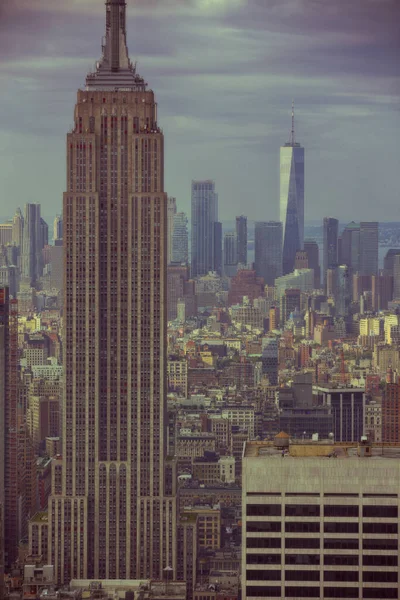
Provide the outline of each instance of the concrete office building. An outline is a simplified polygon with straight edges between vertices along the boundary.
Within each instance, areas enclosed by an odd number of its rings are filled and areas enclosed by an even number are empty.
[[[398,528],[400,473],[399,466],[400,450],[395,447],[385,447],[356,443],[344,447],[327,442],[291,443],[289,439],[277,436],[275,443],[259,442],[246,442],[243,453],[242,476],[242,596],[245,600],[265,598],[313,598],[328,600],[340,598],[398,599]]]
[[[337,219],[330,217],[324,217],[323,222],[323,281],[326,288],[326,274],[328,269],[336,267],[338,263],[338,232],[339,222]]]
[[[13,244],[19,247],[21,252],[23,241],[24,219],[21,209],[18,207],[15,214],[13,218],[12,237],[12,244]]]
[[[8,222],[4,223],[0,223],[0,245],[7,245],[12,243],[13,231],[13,222]]]
[[[172,262],[180,264],[188,264],[189,257],[188,248],[188,220],[186,214],[182,212],[180,212],[174,215],[173,222],[172,247]]]
[[[162,579],[164,570],[169,565],[176,573],[176,522],[175,499],[165,493],[166,412],[167,196],[164,190],[164,137],[157,121],[157,106],[155,97],[130,60],[126,43],[126,5],[124,0],[106,0],[106,34],[103,43],[103,54],[94,72],[88,75],[84,89],[78,91],[74,115],[74,128],[67,136],[67,188],[63,202],[65,260],[64,265],[64,370],[62,455],[53,465],[52,489],[48,509],[49,564],[54,565],[56,584],[66,584],[72,579]]]

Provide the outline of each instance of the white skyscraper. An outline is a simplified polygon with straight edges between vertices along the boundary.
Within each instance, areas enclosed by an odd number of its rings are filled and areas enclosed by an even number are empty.
[[[283,225],[283,274],[289,273],[294,270],[295,256],[297,251],[303,249],[304,237],[304,148],[300,144],[295,142],[294,119],[294,106],[292,106],[292,128],[290,141],[280,148],[280,220]]]

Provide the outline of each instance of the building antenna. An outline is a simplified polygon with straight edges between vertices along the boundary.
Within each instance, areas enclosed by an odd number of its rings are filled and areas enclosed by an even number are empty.
[[[295,146],[295,133],[294,114],[294,98],[292,101],[292,120],[291,139],[291,145],[294,146]]]

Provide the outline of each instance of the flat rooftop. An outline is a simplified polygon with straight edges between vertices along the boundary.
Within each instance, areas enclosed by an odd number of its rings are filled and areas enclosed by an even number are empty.
[[[400,459],[400,444],[388,443],[332,443],[330,440],[314,442],[308,440],[306,441],[290,441],[288,446],[284,447],[278,447],[274,442],[260,441],[249,441],[245,442],[243,453],[243,458],[263,457],[270,459],[282,459],[282,452],[285,459],[310,458],[344,459],[349,458],[374,459]]]

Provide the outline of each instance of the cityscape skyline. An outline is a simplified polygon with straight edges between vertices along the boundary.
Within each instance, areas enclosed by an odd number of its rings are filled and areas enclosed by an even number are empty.
[[[391,220],[385,196],[398,208],[393,121],[395,92],[395,0],[77,0],[70,2],[12,0],[0,9],[0,83],[8,70],[0,120],[3,204],[11,213],[0,225],[0,600],[257,600],[261,598],[398,598],[400,415],[400,221]],[[285,111],[290,92],[292,127]],[[62,203],[53,201],[62,182]]]
[[[376,8],[374,2],[354,2],[344,16],[338,17],[333,9],[322,7],[318,16],[311,12],[312,3],[305,3],[302,14],[296,1],[289,12],[287,2],[274,10],[272,5],[244,12],[249,2],[232,3],[195,1],[171,18],[158,1],[149,8],[140,2],[130,6],[128,46],[153,87],[159,90],[160,108],[170,152],[166,164],[166,190],[179,201],[181,210],[189,212],[191,179],[214,179],[219,190],[221,215],[229,209],[240,215],[244,197],[249,207],[247,214],[250,220],[277,220],[279,200],[279,148],[287,139],[290,128],[290,102],[295,97],[299,137],[307,151],[306,219],[325,216],[334,201],[339,219],[352,219],[351,210],[364,206],[366,219],[378,219],[376,199],[388,218],[395,218],[397,201],[395,137],[398,68],[395,59],[398,48],[394,25],[398,4],[389,0],[384,9]],[[87,1],[66,8],[56,7],[44,0],[36,7],[29,7],[21,0],[1,8],[2,56],[0,78],[8,81],[3,96],[5,118],[0,121],[0,140],[5,148],[3,188],[7,197],[16,205],[22,201],[41,201],[43,214],[60,205],[64,178],[62,136],[68,125],[68,105],[73,102],[71,90],[80,85],[80,72],[93,69],[93,53],[90,42],[101,30],[102,3]],[[18,176],[21,164],[31,183],[38,173],[46,177],[46,190],[29,188]],[[142,32],[152,25],[162,31],[159,41],[150,45]],[[29,108],[36,117],[20,128],[20,115]],[[208,149],[211,143],[218,152],[218,160],[211,159]],[[246,154],[239,179],[236,162]],[[341,46],[333,44],[334,33],[340,31]],[[344,161],[344,147],[351,151],[352,161]],[[178,5],[171,0],[167,8],[173,15]],[[18,169],[9,157],[19,154]],[[296,52],[296,60],[287,61],[289,51]],[[208,48],[207,56],[202,52],[204,37]],[[28,19],[34,24],[25,36]],[[54,25],[42,32],[43,22]],[[190,33],[190,56],[185,51],[189,42]],[[45,174],[42,164],[50,165]],[[385,70],[380,69],[384,57]]]

